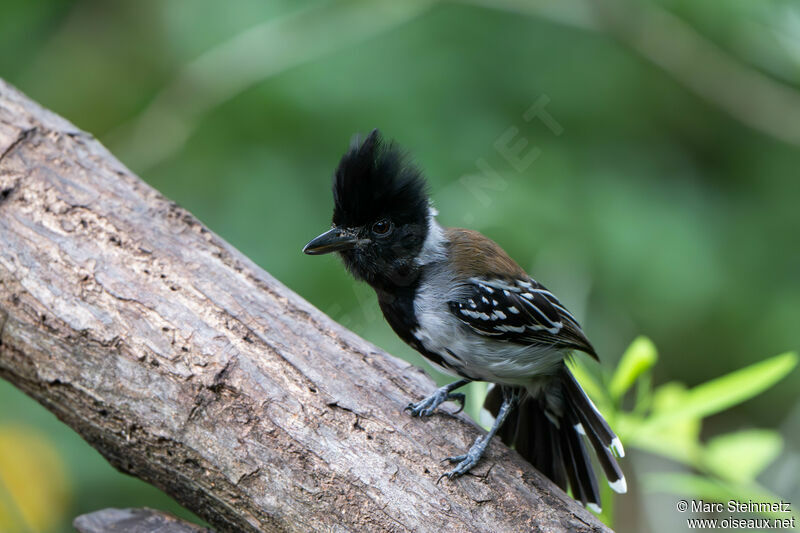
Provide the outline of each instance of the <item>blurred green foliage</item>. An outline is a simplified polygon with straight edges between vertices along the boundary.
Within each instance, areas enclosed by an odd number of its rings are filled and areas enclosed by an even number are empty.
[[[498,241],[533,275],[553,290],[580,318],[608,370],[637,334],[645,331],[660,349],[660,363],[639,377],[660,384],[650,403],[677,401],[701,383],[752,363],[757,355],[798,348],[800,316],[800,188],[797,138],[800,78],[800,7],[795,0],[692,2],[681,0],[565,0],[558,2],[512,0],[447,2],[199,0],[3,0],[0,21],[0,75],[36,100],[94,134],[146,181],[184,206],[279,279],[344,324],[393,353],[423,366],[421,358],[398,340],[381,319],[371,290],[352,282],[335,258],[302,257],[300,247],[329,224],[331,212],[330,174],[353,133],[379,127],[409,150],[426,172],[443,224],[472,226]],[[67,531],[73,515],[105,506],[166,505],[152,488],[118,474],[65,427],[5,383],[0,386],[0,423],[29,426],[60,455],[69,492],[57,530]],[[742,446],[759,450],[763,462],[776,453],[773,436],[748,432],[737,442],[715,441],[712,436],[757,427],[778,429],[786,445],[775,464],[796,465],[800,427],[797,371],[763,395],[703,422],[709,448],[735,455]],[[651,360],[622,361],[625,372],[608,382],[615,402]],[[797,480],[783,482],[775,475],[767,488],[800,502]],[[545,100],[545,108],[561,129],[524,113]],[[522,155],[536,155],[526,165],[502,154],[521,141]],[[646,22],[648,40],[638,41],[631,35]],[[699,41],[715,53],[693,53]]]
[[[610,378],[601,375],[599,382],[583,365],[573,363],[570,367],[627,448],[633,447],[677,461],[694,469],[698,474],[678,473],[649,473],[644,480],[651,489],[671,492],[681,497],[726,503],[731,499],[769,503],[780,501],[780,497],[759,484],[756,479],[779,454],[783,446],[783,439],[776,430],[748,429],[718,435],[705,444],[700,441],[701,420],[757,396],[791,373],[798,364],[797,353],[790,352],[764,360],[689,389],[681,382],[669,382],[654,388],[652,384],[652,370],[658,358],[654,343],[645,337],[639,337],[625,351]],[[613,500],[620,498],[604,487],[604,511],[601,517],[609,525],[613,524]],[[635,401],[630,409],[623,409],[623,396],[635,383],[636,387]],[[773,518],[789,518],[781,513],[766,514]]]

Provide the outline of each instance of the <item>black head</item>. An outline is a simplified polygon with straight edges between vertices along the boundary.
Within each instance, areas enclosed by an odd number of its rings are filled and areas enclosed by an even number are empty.
[[[392,144],[383,142],[378,130],[373,130],[362,143],[356,138],[348,151],[342,158],[334,174],[333,189],[334,203],[333,228],[305,245],[304,252],[312,255],[339,251],[347,267],[356,278],[365,280],[374,286],[401,286],[413,283],[417,276],[414,260],[422,248],[428,232],[429,203],[426,182],[417,168],[407,162],[402,152]]]

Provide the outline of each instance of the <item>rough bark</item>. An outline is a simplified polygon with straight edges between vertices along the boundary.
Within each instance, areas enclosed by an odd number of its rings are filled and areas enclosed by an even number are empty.
[[[498,440],[474,473],[452,482],[436,480],[446,467],[440,458],[465,450],[482,431],[464,417],[438,414],[423,420],[409,418],[402,407],[434,390],[434,384],[423,372],[387,354],[333,322],[203,226],[193,216],[138,179],[87,133],[35,104],[0,79],[0,373],[71,426],[118,469],[160,487],[222,531],[605,531],[598,521]]]
[[[106,509],[77,517],[72,524],[79,533],[211,533],[209,529],[184,521],[168,513],[147,508],[139,509]]]

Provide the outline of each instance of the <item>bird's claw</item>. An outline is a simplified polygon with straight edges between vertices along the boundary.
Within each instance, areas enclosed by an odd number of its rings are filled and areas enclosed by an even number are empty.
[[[461,412],[465,407],[466,398],[464,393],[450,393],[447,399],[454,401],[461,406],[452,414],[457,414]]]
[[[443,388],[437,390],[434,394],[416,403],[412,402],[407,405],[404,409],[410,411],[412,416],[422,417],[431,415],[439,405],[445,401],[450,400],[455,401],[460,404],[459,408],[454,414],[461,412],[464,408],[466,399],[464,393],[451,393]]]
[[[467,473],[478,463],[484,452],[486,447],[483,442],[483,438],[479,437],[471,447],[466,454],[447,457],[442,462],[458,463],[453,469],[443,474],[438,478],[437,483],[445,476],[451,480]]]
[[[407,405],[404,409],[410,411],[411,416],[416,416],[420,417],[424,416],[428,416],[432,414],[436,406],[432,407],[432,397],[428,397],[417,403],[412,402]]]

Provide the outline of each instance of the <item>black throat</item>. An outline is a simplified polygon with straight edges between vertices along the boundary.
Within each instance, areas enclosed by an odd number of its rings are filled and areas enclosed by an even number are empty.
[[[402,286],[396,286],[390,289],[374,286],[383,315],[395,333],[405,342],[419,351],[424,351],[424,349],[412,333],[420,326],[414,310],[414,301],[419,288],[421,273],[418,273],[416,280],[412,283]]]

